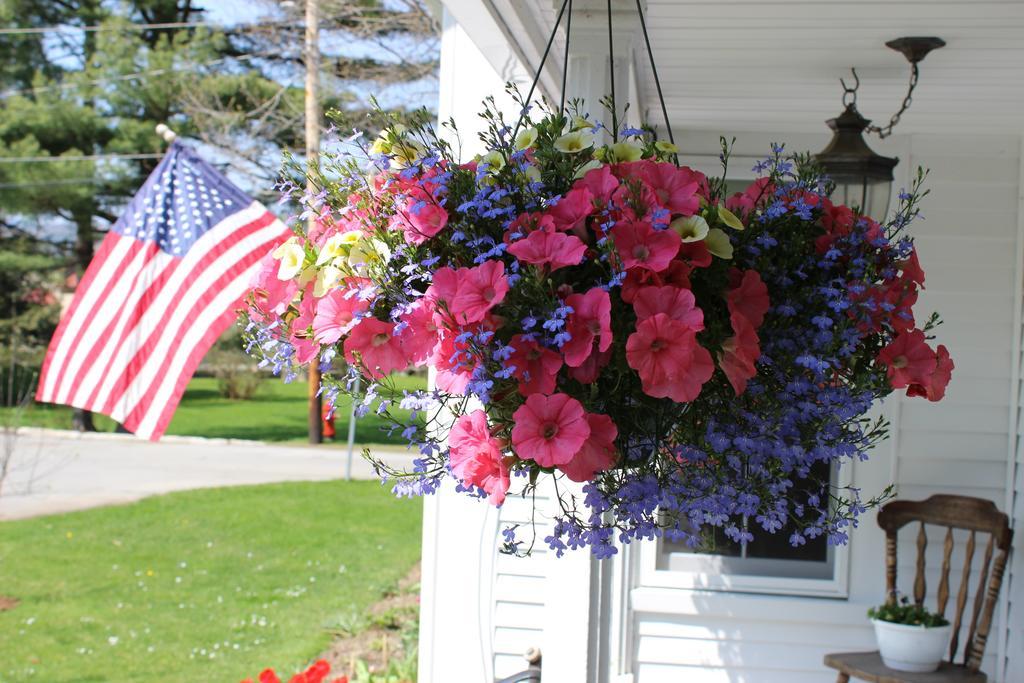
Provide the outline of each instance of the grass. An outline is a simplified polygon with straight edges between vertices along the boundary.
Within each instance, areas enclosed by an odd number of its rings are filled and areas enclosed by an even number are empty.
[[[216,379],[196,376],[190,382],[168,429],[168,434],[283,442],[307,442],[307,384],[300,381],[286,385],[275,378],[264,379],[256,396],[248,400],[234,400],[223,398],[219,393]],[[33,404],[26,411],[21,424],[62,429],[71,429],[71,408],[46,404]],[[381,430],[385,422],[372,413],[356,422],[356,442],[360,444],[406,444],[398,432],[391,436]],[[351,401],[342,395],[335,417],[336,443],[346,443]],[[398,389],[425,389],[426,381],[422,375],[402,375],[394,378]],[[114,431],[115,423],[105,416],[95,415],[96,428],[102,431]],[[0,414],[9,413],[11,409],[3,408]]]
[[[21,602],[12,609],[0,612],[0,681],[60,683],[191,681],[234,683],[269,666],[290,674],[326,648],[330,638],[327,627],[341,615],[359,612],[392,591],[420,555],[421,505],[395,499],[376,482],[325,482],[210,489],[149,498],[138,503],[0,524],[0,593]]]

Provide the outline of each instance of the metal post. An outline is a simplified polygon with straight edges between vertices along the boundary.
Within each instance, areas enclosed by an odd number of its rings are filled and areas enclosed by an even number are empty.
[[[357,375],[351,401],[348,431],[347,457],[345,475],[345,480],[351,480],[354,454],[354,446],[355,442],[357,417],[356,412],[356,399],[360,390],[360,379]]]
[[[312,166],[318,158],[320,138],[319,75],[319,15],[318,0],[306,0],[305,11],[305,34],[304,57],[306,70],[305,89],[305,141],[307,164]],[[320,373],[318,364],[314,362],[309,365],[308,380],[308,434],[310,443],[318,444],[323,442],[322,401],[320,394]],[[312,179],[307,176],[307,186],[308,194],[313,195],[317,192]],[[308,223],[309,231],[315,230],[316,217],[310,216]]]

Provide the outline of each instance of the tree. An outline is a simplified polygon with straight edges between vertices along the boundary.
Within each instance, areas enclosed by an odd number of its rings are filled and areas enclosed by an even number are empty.
[[[284,153],[302,150],[302,2],[252,2],[261,17],[222,30],[211,27],[210,13],[193,0],[135,0],[113,3],[102,0],[6,0],[0,7],[0,51],[0,239],[25,239],[18,244],[42,248],[49,258],[62,255],[81,271],[91,261],[96,243],[116,220],[121,208],[156,164],[164,144],[152,133],[156,123],[167,122],[182,135],[196,137],[212,145],[238,181],[256,196],[269,197]],[[422,93],[436,90],[437,24],[421,0],[323,0],[324,111],[338,110],[346,124],[358,125],[371,105],[368,92],[383,93],[383,106],[401,110],[424,103]],[[52,244],[56,252],[40,247],[40,241]]]

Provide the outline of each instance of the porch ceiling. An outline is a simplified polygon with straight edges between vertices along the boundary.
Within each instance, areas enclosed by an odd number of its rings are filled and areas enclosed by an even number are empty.
[[[903,100],[910,67],[901,55],[884,47],[885,41],[905,35],[938,35],[948,46],[927,56],[913,105],[898,129],[899,133],[967,131],[1016,134],[1024,130],[1024,1],[1012,0],[648,0],[648,25],[673,125],[678,128],[749,131],[815,131],[841,110],[839,78],[849,76],[849,66],[856,66],[862,81],[858,101],[862,114],[884,124]],[[555,17],[554,0],[490,0],[492,12],[507,35],[514,39],[521,58],[533,68]],[[654,83],[643,49],[637,52],[641,95],[640,108],[651,122],[660,121]],[[544,81],[550,88],[561,69],[561,49],[552,50],[551,75]]]

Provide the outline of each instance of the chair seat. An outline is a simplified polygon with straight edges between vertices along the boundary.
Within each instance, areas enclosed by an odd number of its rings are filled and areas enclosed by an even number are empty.
[[[971,672],[966,667],[945,662],[941,663],[939,669],[930,673],[917,673],[900,671],[889,668],[882,661],[879,652],[836,653],[825,655],[824,664],[854,678],[874,683],[986,683],[987,677],[983,672]]]

